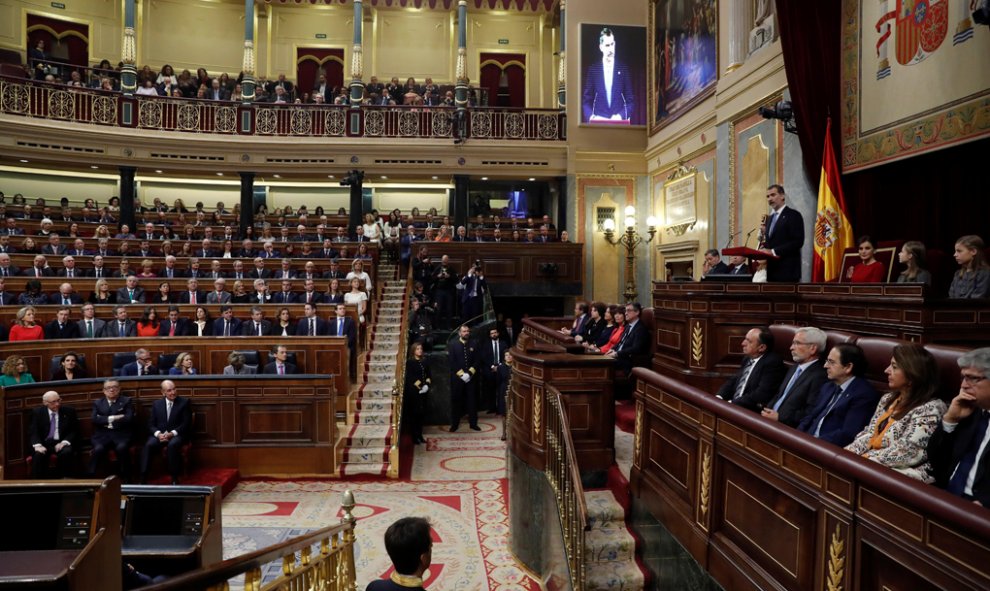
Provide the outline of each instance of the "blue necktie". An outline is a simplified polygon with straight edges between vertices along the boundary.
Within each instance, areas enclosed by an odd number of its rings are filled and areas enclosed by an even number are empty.
[[[786,399],[793,386],[799,378],[804,369],[798,366],[791,379],[786,386],[784,392],[773,406],[772,410],[776,412]]]
[[[972,469],[977,460],[976,454],[990,424],[990,414],[986,411],[981,411],[977,421],[976,427],[971,439],[971,444],[966,454],[962,456],[948,484],[947,488],[948,492],[961,496],[965,493],[966,484]]]
[[[770,223],[768,227],[767,234],[768,237],[772,235],[776,221],[777,221],[779,214],[776,212],[771,215]]]

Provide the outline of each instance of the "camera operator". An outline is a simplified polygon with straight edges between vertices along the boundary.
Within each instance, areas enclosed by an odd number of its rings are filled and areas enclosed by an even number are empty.
[[[437,316],[437,323],[441,329],[451,329],[451,319],[454,314],[454,297],[457,286],[457,280],[454,269],[449,266],[449,255],[443,255],[440,264],[433,272],[433,285]]]
[[[474,325],[481,322],[480,316],[483,310],[484,296],[487,286],[484,277],[483,268],[481,260],[476,260],[465,276],[461,279],[462,293],[461,298],[462,302],[463,318],[466,324]]]

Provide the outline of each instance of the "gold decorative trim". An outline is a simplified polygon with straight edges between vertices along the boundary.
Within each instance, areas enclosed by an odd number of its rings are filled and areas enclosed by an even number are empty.
[[[700,501],[700,517],[704,518],[708,512],[710,500],[711,471],[712,465],[711,452],[710,447],[704,451],[702,462]]]
[[[739,219],[738,221],[736,184],[736,159],[735,122],[730,120],[728,123],[728,175],[729,179],[728,196],[728,218],[729,226],[728,230],[730,236],[735,236],[738,231]]]
[[[543,392],[541,387],[533,387],[533,405],[532,424],[534,441],[538,441],[540,437],[542,418],[542,410]]]
[[[640,455],[642,444],[643,409],[644,409],[643,403],[638,401],[636,404],[636,410],[634,428],[634,463],[637,467],[641,466],[641,455]]]
[[[696,366],[700,366],[702,362],[704,351],[703,328],[700,321],[695,321],[692,331],[692,360]]]
[[[840,525],[836,524],[835,530],[832,535],[829,547],[828,564],[828,570],[826,582],[827,586],[827,591],[842,591],[845,565],[844,548],[844,543],[841,537],[841,532]]]

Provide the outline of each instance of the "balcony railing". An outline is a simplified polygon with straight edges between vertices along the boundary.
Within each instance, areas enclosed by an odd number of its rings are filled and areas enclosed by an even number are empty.
[[[462,119],[453,107],[368,106],[357,108],[334,105],[245,103],[136,95],[130,96],[118,92],[72,87],[16,78],[0,77],[0,114],[92,125],[189,133],[251,136],[300,137],[343,137],[489,140],[508,141],[563,141],[566,136],[566,118],[562,112],[552,109],[517,109],[482,107],[468,109]]]

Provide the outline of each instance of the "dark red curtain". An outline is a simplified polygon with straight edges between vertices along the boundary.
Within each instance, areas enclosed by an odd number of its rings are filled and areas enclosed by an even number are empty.
[[[879,241],[916,239],[923,241],[929,248],[951,252],[955,239],[964,234],[976,233],[989,240],[990,200],[986,199],[986,154],[990,154],[990,140],[982,140],[879,166],[843,176],[842,180],[851,221],[857,234],[869,234]],[[839,1],[776,0],[777,15],[789,89],[793,102],[805,167],[813,186],[817,188],[820,175],[827,116],[833,117],[833,145],[837,154],[842,152],[838,121],[840,113],[841,5]]]
[[[44,40],[47,54],[52,55],[52,61],[62,61],[82,67],[87,67],[89,55],[88,47],[89,41],[89,34],[88,25],[56,19],[28,13],[27,18],[28,48],[34,47],[39,39]]]
[[[332,87],[338,87],[343,85],[343,68],[344,48],[313,48],[299,47],[297,51],[297,67],[296,78],[297,94],[301,97],[303,93],[310,93],[317,84],[321,71],[326,75],[327,83]]]
[[[516,108],[524,108],[526,104],[525,88],[526,76],[525,67],[526,54],[488,53],[480,53],[481,66],[480,87],[487,89],[489,99],[488,106],[506,106]],[[508,95],[504,105],[499,103],[500,84],[503,71],[505,72],[508,86]]]

